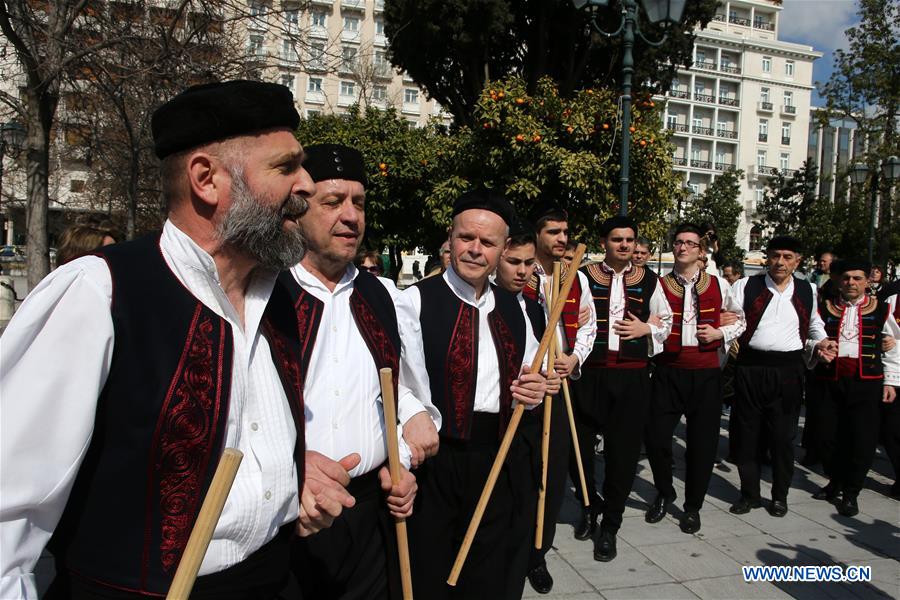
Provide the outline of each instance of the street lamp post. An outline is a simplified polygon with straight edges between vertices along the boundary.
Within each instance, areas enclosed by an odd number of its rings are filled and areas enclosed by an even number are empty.
[[[622,106],[622,137],[620,183],[620,199],[619,214],[625,216],[628,212],[629,170],[630,165],[632,78],[634,70],[633,49],[636,33],[644,42],[656,48],[667,40],[667,35],[655,42],[647,39],[640,31],[638,16],[638,4],[636,0],[619,0],[622,7],[622,20],[618,29],[613,32],[604,31],[596,22],[596,8],[609,6],[611,0],[572,0],[575,8],[591,11],[590,22],[592,26],[598,33],[607,37],[616,37],[621,35],[623,40],[623,56],[622,63],[623,83]],[[651,24],[661,23],[666,27],[679,23],[687,0],[639,0]]]
[[[870,215],[868,249],[868,261],[872,265],[874,257],[874,250],[875,230],[878,200],[879,170],[880,165],[880,175],[887,180],[889,184],[900,177],[900,159],[896,156],[890,156],[885,160],[878,163],[872,173],[872,178],[870,190]],[[850,181],[857,186],[865,182],[869,173],[869,167],[864,162],[856,162],[850,170]]]
[[[0,124],[0,208],[2,208],[2,180],[4,172],[4,167],[3,163],[4,159],[7,154],[14,157],[20,152],[24,142],[26,134],[26,129],[20,124],[14,121]],[[4,232],[7,227],[5,220],[4,222]]]

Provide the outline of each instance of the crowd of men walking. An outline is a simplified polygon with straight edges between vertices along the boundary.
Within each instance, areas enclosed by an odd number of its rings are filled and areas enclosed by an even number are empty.
[[[101,247],[60,267],[30,292],[1,341],[0,598],[37,598],[34,567],[45,546],[53,553],[57,570],[47,598],[134,598],[166,594],[224,447],[238,448],[245,456],[206,553],[191,598],[400,598],[401,590],[394,518],[408,522],[413,590],[418,598],[520,598],[527,580],[541,593],[554,586],[545,561],[569,481],[585,508],[573,534],[592,541],[595,560],[611,561],[644,444],[658,495],[646,512],[647,523],[660,523],[674,501],[671,437],[682,416],[687,421],[683,532],[697,533],[718,447],[725,365],[732,363],[735,390],[730,423],[731,456],[742,481],[730,511],[739,514],[761,507],[760,461],[768,453],[774,470],[769,514],[785,516],[794,462],[793,441],[804,396],[814,426],[808,440],[831,482],[816,494],[850,517],[874,455],[878,426],[897,469],[900,426],[894,400],[900,377],[897,295],[868,294],[869,265],[850,259],[830,263],[831,289],[793,276],[802,259],[797,240],[779,236],[768,242],[765,273],[737,279],[738,265],[727,265],[724,279],[709,258],[715,239],[706,229],[686,222],[675,230],[673,271],[660,277],[646,266],[650,246],[629,217],[612,217],[601,225],[603,261],[574,264],[566,210],[547,202],[520,216],[500,193],[477,187],[457,198],[437,273],[401,291],[381,275],[380,256],[358,251],[365,234],[366,171],[359,151],[335,143],[302,147],[293,134],[299,119],[287,88],[266,83],[232,82],[192,87],[156,110],[152,129],[169,213],[161,234]],[[557,260],[571,285],[552,333],[559,353],[541,369],[531,369],[558,301],[550,297]],[[485,484],[495,474],[496,481],[457,583],[446,583]],[[386,422],[378,370],[392,369],[397,422]],[[520,404],[526,408],[499,472],[491,473],[508,425]],[[396,429],[403,467],[393,479],[387,467],[387,434]],[[602,488],[595,482],[596,436],[603,436]],[[539,490],[544,489],[542,543],[535,548]]]

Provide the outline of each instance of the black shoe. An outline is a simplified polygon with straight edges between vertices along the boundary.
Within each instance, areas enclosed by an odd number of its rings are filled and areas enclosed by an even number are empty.
[[[701,526],[701,522],[699,512],[695,511],[691,511],[689,512],[685,512],[682,517],[680,523],[680,527],[681,531],[687,534],[693,534],[700,530]]]
[[[753,509],[760,508],[762,505],[760,500],[752,500],[743,497],[732,505],[729,510],[733,514],[747,514]]]
[[[617,554],[616,545],[616,535],[610,532],[601,530],[594,538],[594,560],[602,562],[609,562],[616,558]]]
[[[890,489],[889,493],[889,497],[900,500],[900,482],[895,482]]]
[[[787,514],[788,510],[787,506],[786,501],[777,500],[773,500],[768,507],[768,511],[771,516],[776,517],[783,517]]]
[[[529,572],[527,577],[530,584],[535,591],[541,594],[547,594],[553,589],[553,579],[547,569],[546,562],[543,562]]]
[[[596,529],[597,519],[597,512],[593,506],[582,509],[582,515],[575,527],[574,534],[575,539],[582,541],[589,539],[594,533]]]
[[[668,506],[673,500],[666,499],[662,494],[658,494],[652,504],[645,513],[645,521],[648,523],[658,523],[665,517],[668,511]]]
[[[812,495],[812,498],[818,500],[824,500],[832,502],[837,498],[840,493],[840,489],[834,482],[830,482]]]
[[[837,509],[839,514],[846,517],[854,517],[859,513],[859,509],[856,497],[849,496],[845,496],[838,502]]]

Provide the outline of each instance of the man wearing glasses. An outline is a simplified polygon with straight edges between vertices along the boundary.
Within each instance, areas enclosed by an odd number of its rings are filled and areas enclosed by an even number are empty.
[[[665,342],[663,352],[656,357],[656,366],[652,380],[652,394],[645,442],[658,496],[644,516],[647,523],[657,523],[664,518],[676,496],[672,481],[672,434],[683,414],[687,420],[685,494],[684,512],[680,525],[682,531],[689,534],[697,532],[701,526],[699,515],[712,473],[717,450],[722,398],[722,377],[720,366],[722,353],[745,329],[743,310],[732,297],[729,284],[717,275],[710,275],[699,268],[698,260],[705,250],[701,242],[701,229],[687,222],[677,228],[673,246],[674,270],[661,279],[662,288],[673,311],[672,331]],[[731,311],[737,315],[737,321],[729,325],[722,324],[722,311]]]

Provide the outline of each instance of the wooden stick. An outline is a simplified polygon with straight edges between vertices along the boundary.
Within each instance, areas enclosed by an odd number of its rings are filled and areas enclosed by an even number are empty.
[[[518,403],[513,412],[484,487],[447,581],[448,585],[455,586],[492,492],[508,452],[524,411],[524,404]],[[539,371],[551,341],[555,336],[555,330],[574,280],[578,268],[571,268],[567,273],[562,289],[549,316],[546,330],[531,366],[530,372],[534,373]],[[585,244],[578,244],[572,264],[576,266],[580,264],[586,249]]]
[[[568,379],[563,379],[562,383],[563,389],[563,393],[567,409],[568,418],[578,471],[583,498],[583,503],[585,508],[590,507],[590,496],[588,493],[582,460],[580,452],[580,445],[575,427],[575,423],[568,383]]]
[[[401,464],[399,454],[399,441],[397,435],[397,415],[394,394],[392,369],[383,367],[380,371],[380,381],[382,396],[390,473],[392,482],[397,485],[401,479]],[[397,537],[403,600],[412,600],[413,596],[406,519],[394,517]]]
[[[182,556],[167,595],[167,600],[183,600],[189,597],[213,534],[243,457],[242,451],[227,447],[223,452]]]
[[[546,491],[548,471],[550,432],[553,396],[548,394],[544,398],[543,426],[541,442],[542,474],[541,484],[539,491],[536,519],[536,527],[534,544],[536,549],[542,549],[546,501]],[[560,271],[558,262],[555,262],[552,281],[547,281],[545,286],[545,299],[548,306],[552,306],[556,297],[554,292],[558,292]],[[557,340],[554,335],[547,353],[547,372],[553,369],[556,353]]]

